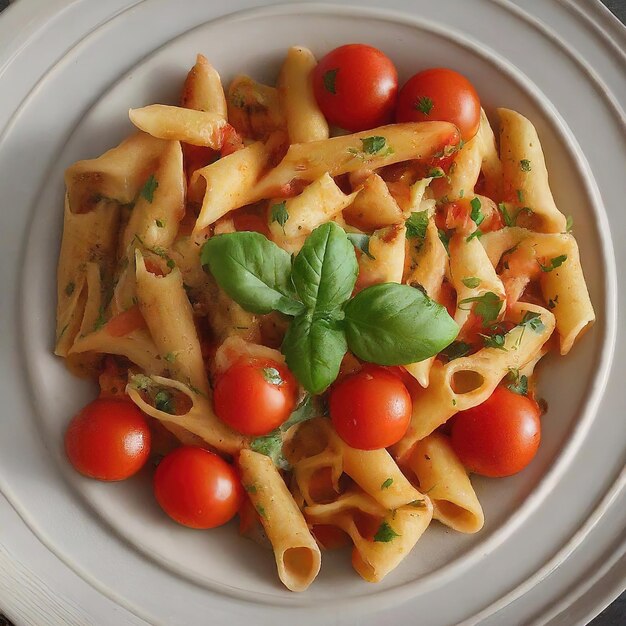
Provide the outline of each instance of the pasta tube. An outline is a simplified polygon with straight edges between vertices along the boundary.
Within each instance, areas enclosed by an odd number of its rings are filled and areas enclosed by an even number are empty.
[[[407,464],[417,476],[421,490],[427,493],[433,505],[433,517],[455,530],[465,533],[476,533],[485,525],[483,511],[466,471],[453,450],[448,439],[439,433],[433,433],[427,437],[417,442]]]
[[[168,140],[182,141],[192,145],[209,147],[216,150],[220,148],[222,143],[222,130],[228,122],[219,114],[208,111],[202,111],[167,105],[154,104],[139,108],[129,110],[129,118],[134,125],[141,130],[157,138]]]
[[[311,74],[317,63],[315,58],[311,51],[301,46],[294,46],[288,49],[287,55],[281,69],[278,81],[278,90],[280,102],[285,113],[290,143],[299,143],[327,139],[329,135],[328,123],[318,106],[313,91]]]
[[[232,430],[215,415],[210,398],[194,391],[181,382],[167,378],[154,376],[133,376],[127,385],[126,391],[133,402],[145,413],[163,423],[169,430],[171,425],[179,429],[183,429],[196,436],[212,448],[224,454],[235,455],[246,445],[246,437]],[[181,415],[177,415],[166,412],[156,407],[154,402],[150,402],[142,395],[141,391],[155,391],[154,398],[159,391],[167,394],[174,393],[184,394],[191,402],[191,406],[188,411]],[[171,429],[175,434],[177,430]]]
[[[200,347],[194,322],[192,309],[184,289],[180,271],[175,267],[167,276],[157,276],[147,271],[141,253],[136,249],[136,288],[139,307],[157,347],[168,364],[168,368],[176,379],[198,389],[202,393],[207,394],[209,389]]]
[[[529,207],[539,221],[537,229],[541,232],[552,233],[564,232],[566,228],[566,219],[556,206],[548,182],[548,174],[542,149],[536,130],[530,121],[520,114],[508,109],[501,108],[497,109],[500,119],[500,148],[503,172],[503,197],[517,208]]]
[[[186,78],[181,96],[181,107],[213,113],[225,119],[227,118],[227,109],[226,100],[220,77],[217,71],[202,54],[198,54],[195,64],[189,72]]]
[[[242,450],[238,460],[242,481],[250,499],[258,512],[263,526],[274,551],[279,577],[285,586],[292,591],[305,591],[318,574],[321,563],[321,556],[319,548],[308,528],[305,520],[275,465],[269,457],[250,450]]]

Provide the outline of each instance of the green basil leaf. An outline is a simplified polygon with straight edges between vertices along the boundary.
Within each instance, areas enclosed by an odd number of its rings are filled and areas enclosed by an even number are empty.
[[[201,263],[208,268],[219,284],[229,296],[246,310],[253,313],[264,314],[276,310],[289,315],[295,315],[303,311],[303,306],[291,297],[292,289],[290,280],[291,268],[291,258],[288,253],[259,233],[251,232],[239,232],[218,235],[211,238],[204,244],[201,254]]]
[[[418,289],[395,283],[385,283],[369,287],[360,292],[346,304],[344,325],[349,348],[358,357],[369,362],[385,365],[401,365],[421,361],[438,353],[451,343],[457,336],[459,329],[444,307],[435,302]]]
[[[354,248],[343,229],[333,222],[328,222],[316,228],[306,240],[301,250],[293,261],[292,279],[296,292],[303,304],[317,316],[321,316],[338,308],[349,298],[354,288],[358,272],[358,265]]]
[[[337,377],[342,360],[347,350],[346,339],[342,330],[338,326],[338,321],[332,318],[315,317],[310,311],[296,317],[291,323],[284,338],[281,350],[285,356],[287,365],[306,390],[313,394],[318,394],[324,391]]]

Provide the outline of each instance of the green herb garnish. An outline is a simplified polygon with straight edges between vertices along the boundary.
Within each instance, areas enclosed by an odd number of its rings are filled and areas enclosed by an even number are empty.
[[[270,215],[271,223],[277,222],[282,228],[284,234],[285,230],[284,227],[286,223],[289,218],[289,214],[286,205],[286,200],[281,202],[273,205],[270,209]]]
[[[379,528],[374,536],[374,541],[387,543],[391,541],[395,538],[401,536],[395,532],[388,522],[383,521]]]
[[[140,191],[140,195],[147,201],[151,204],[153,202],[154,194],[158,187],[158,183],[154,175],[150,175],[149,177]]]
[[[434,106],[433,100],[430,98],[425,96],[421,96],[416,102],[414,108],[420,111],[425,115],[429,115]]]
[[[428,210],[417,212],[412,212],[408,219],[405,221],[406,231],[406,237],[410,239],[413,238],[418,238],[423,240],[425,238],[429,219]]]
[[[502,301],[496,293],[492,292],[487,292],[482,295],[461,300],[458,304],[460,309],[462,304],[468,304],[475,303],[474,310],[475,314],[482,318],[484,327],[496,320],[502,307]]]
[[[477,277],[466,277],[468,278],[463,278],[461,282],[467,287],[470,288],[475,288],[479,286],[481,282],[481,280]]]
[[[336,94],[336,78],[339,68],[335,68],[326,71],[323,75],[322,79],[324,87],[327,91],[333,94]]]
[[[544,265],[538,262],[543,272],[550,272],[559,267],[567,260],[567,255],[561,255],[551,259],[549,264]]]

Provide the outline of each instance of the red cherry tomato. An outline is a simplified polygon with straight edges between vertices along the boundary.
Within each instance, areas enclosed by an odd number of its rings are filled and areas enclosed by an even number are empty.
[[[296,402],[297,385],[293,376],[286,366],[273,360],[243,357],[237,361],[217,379],[214,390],[214,408],[219,418],[234,429],[244,434],[254,436],[264,435],[275,429],[286,420],[295,408]]]
[[[367,366],[357,373],[347,376],[332,388],[330,396],[330,414],[332,422],[339,436],[349,445],[355,448],[368,450],[388,447],[400,440],[407,430],[411,418],[412,404],[410,394],[400,378],[383,367]]]
[[[372,128],[390,122],[395,104],[398,86],[397,71],[391,60],[380,50],[364,44],[348,44],[335,49],[322,58],[313,72],[313,84],[315,96],[321,111],[330,123],[353,132]]]
[[[470,471],[489,477],[504,477],[517,473],[526,467],[535,456],[540,442],[540,409],[534,400],[511,391],[504,387],[497,387],[493,394],[483,403],[473,408],[460,412],[456,415],[452,428],[451,440],[453,448],[461,461]]]
[[[217,455],[202,448],[191,446],[184,446],[176,449],[167,455],[157,467],[154,478],[154,491],[156,499],[165,512],[178,523],[192,528],[203,529],[213,528],[225,524],[237,513],[243,499],[243,488],[234,468]]]
[[[453,123],[458,127],[465,142],[471,139],[477,132],[480,120],[480,102],[474,86],[462,75],[450,69],[444,68],[432,68],[419,73],[410,78],[400,91],[396,112],[396,122],[447,121]]]
[[[65,433],[65,448],[68,459],[77,471],[89,477],[107,481],[114,481],[126,479],[141,469],[150,454],[151,435],[145,419],[140,410],[131,401],[106,398],[101,398],[85,406],[71,421]]]

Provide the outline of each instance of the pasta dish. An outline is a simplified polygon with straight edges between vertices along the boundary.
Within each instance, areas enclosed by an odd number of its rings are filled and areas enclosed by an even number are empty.
[[[143,469],[152,473],[155,498],[169,518],[196,530],[214,528],[238,515],[240,534],[272,547],[281,583],[293,591],[305,591],[320,571],[322,551],[350,545],[353,569],[366,581],[378,582],[402,562],[433,520],[465,534],[481,530],[484,514],[471,482],[471,473],[497,478],[521,472],[538,452],[544,404],[535,397],[536,365],[549,350],[565,355],[595,319],[571,222],[555,205],[539,137],[531,121],[512,109],[494,109],[498,139],[470,81],[451,69],[433,68],[416,73],[399,89],[395,65],[379,49],[352,43],[329,52],[318,62],[310,50],[296,45],[287,51],[275,88],[239,74],[224,89],[218,72],[201,54],[186,77],[178,106],[151,103],[128,112],[136,132],[98,158],[79,161],[67,168],[63,234],[58,269],[56,352],[76,375],[99,381],[100,395],[71,419],[64,438],[68,460],[83,475],[102,480],[123,480]]]

